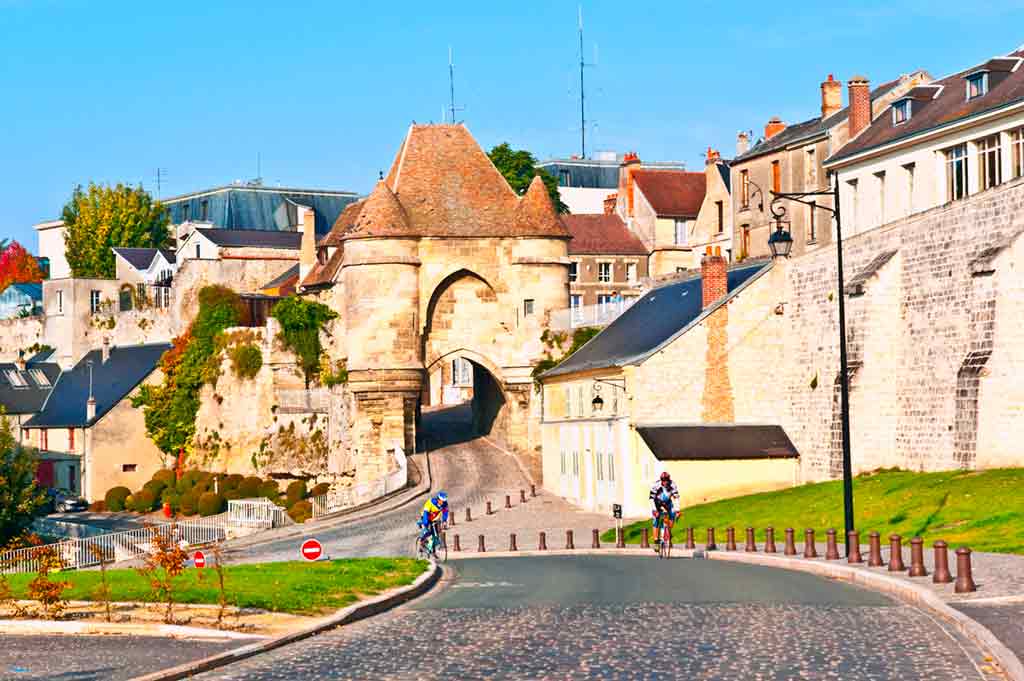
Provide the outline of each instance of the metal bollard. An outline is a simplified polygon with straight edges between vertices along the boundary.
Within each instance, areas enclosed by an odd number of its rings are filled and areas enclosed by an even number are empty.
[[[715,542],[715,528],[709,527],[707,530],[707,540],[705,550],[708,551],[717,550],[717,546]]]
[[[530,485],[531,497],[536,497],[536,491],[535,486],[536,485],[532,484]]]
[[[505,508],[510,510],[511,506],[511,499],[510,495],[506,495],[505,498]]]
[[[838,560],[840,557],[838,553],[836,538],[836,530],[833,528],[829,528],[826,533],[827,535],[827,539],[826,560]]]
[[[592,549],[600,549],[599,529],[592,529]]]
[[[565,549],[574,549],[573,532],[572,530],[566,530],[566,544]]]
[[[934,566],[933,583],[949,583],[955,581],[949,571],[948,558],[947,543],[941,539],[933,543],[934,555]]]
[[[453,551],[457,552],[461,551],[460,538],[458,534],[455,534],[453,538]]]
[[[798,554],[795,547],[795,541],[794,537],[795,533],[793,528],[785,528],[785,540],[784,555],[789,556],[794,556]]]
[[[774,527],[770,526],[765,529],[765,536],[766,538],[764,548],[764,552],[769,553],[777,553],[777,549],[774,537]]]
[[[616,548],[625,548],[624,535],[624,529],[620,527],[616,529]]]
[[[520,492],[520,503],[526,503],[527,499],[526,501],[525,491],[521,489],[519,492]]]
[[[888,571],[894,572],[898,572],[906,570],[902,557],[902,539],[900,535],[893,533],[890,537],[890,559],[888,567]]]
[[[547,532],[541,531],[539,534],[538,550],[547,550],[546,533]]]
[[[486,552],[485,544],[485,540],[484,535],[480,534],[482,535],[478,535],[478,552]]]
[[[808,558],[817,558],[818,556],[815,543],[814,530],[810,528],[805,530],[805,540],[803,557]]]
[[[509,551],[511,552],[518,551],[517,547],[516,534],[511,532],[509,543]]]
[[[695,540],[694,536],[695,528],[691,526],[686,528],[686,536],[685,549],[695,549],[696,547]]]
[[[649,541],[649,527],[643,527],[641,535],[641,542],[640,547],[644,549],[650,548]]]
[[[746,539],[745,552],[757,552],[757,547],[755,541],[755,533],[754,528],[750,527],[746,527]]]
[[[492,512],[492,508],[491,501],[488,500],[486,503],[486,514],[491,516]]]
[[[848,534],[847,541],[847,547],[848,563],[853,564],[858,564],[864,562],[860,550],[859,531],[853,530]]]
[[[910,577],[925,577],[928,573],[924,565],[923,552],[923,538],[916,536],[911,539],[911,565],[908,573]]]
[[[470,508],[468,506],[466,509],[466,522],[470,522],[472,521],[471,512]]]
[[[869,552],[868,567],[880,567],[884,565],[881,557],[880,542],[880,534],[876,531],[874,531],[869,534]]]
[[[735,541],[735,529],[732,527],[726,527],[726,551],[734,551],[737,549]]]
[[[966,547],[961,547],[956,550],[957,566],[957,575],[954,589],[955,593],[962,593],[975,592],[977,588],[972,576],[971,555],[971,550]]]

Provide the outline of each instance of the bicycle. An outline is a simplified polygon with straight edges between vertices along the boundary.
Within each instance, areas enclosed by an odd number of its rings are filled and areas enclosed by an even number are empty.
[[[657,550],[659,559],[669,559],[672,545],[672,540],[671,529],[674,523],[667,511],[661,509],[659,517],[661,540]]]
[[[439,520],[431,523],[430,532],[422,538],[417,534],[415,545],[415,554],[417,558],[439,562],[447,562],[447,547],[445,535],[442,531],[442,524]]]

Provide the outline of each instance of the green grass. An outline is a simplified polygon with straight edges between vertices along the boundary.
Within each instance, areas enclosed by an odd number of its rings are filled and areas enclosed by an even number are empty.
[[[853,484],[856,527],[861,531],[861,541],[866,543],[868,532],[879,531],[885,540],[890,533],[897,533],[906,538],[921,536],[929,543],[942,538],[954,546],[966,545],[975,550],[1006,553],[1024,553],[1024,469],[995,469],[986,471],[955,471],[936,473],[916,473],[893,470],[881,471],[856,477]],[[784,528],[793,527],[800,542],[804,528],[814,528],[823,542],[827,528],[837,528],[841,539],[844,524],[841,481],[830,481],[773,492],[733,498],[684,509],[682,521],[676,525],[672,535],[682,542],[687,525],[697,528],[694,539],[700,544],[706,537],[706,527],[716,527],[718,544],[724,544],[726,527],[736,527],[737,543],[742,545],[746,527],[756,527],[758,542],[764,539],[763,527],[774,526],[780,550]],[[640,530],[650,522],[631,524],[625,528],[626,541],[639,542]],[[604,541],[614,541],[614,533],[610,531],[604,534]]]
[[[315,562],[284,562],[229,566],[225,568],[225,579],[228,601],[232,605],[305,615],[319,614],[346,606],[364,597],[376,594],[391,588],[412,583],[424,570],[427,562],[403,558],[366,558]],[[208,568],[201,570],[189,568],[177,580],[176,601],[182,603],[217,604],[218,594],[215,570]],[[148,582],[132,569],[117,569],[106,572],[112,588],[112,601],[154,601]],[[65,592],[65,599],[90,601],[101,576],[98,570],[58,573],[52,577],[71,582],[73,586]],[[26,587],[34,574],[20,574],[7,577],[17,598],[26,598]]]

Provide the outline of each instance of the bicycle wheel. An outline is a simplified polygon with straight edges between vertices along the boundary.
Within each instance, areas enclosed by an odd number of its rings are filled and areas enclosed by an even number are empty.
[[[672,539],[671,536],[671,530],[667,522],[662,529],[662,539],[659,556],[664,559],[669,559],[671,550]]]
[[[425,548],[423,543],[417,535],[415,541],[413,554],[415,558],[420,559],[425,559],[429,557],[426,554]]]
[[[447,562],[448,550],[446,540],[446,535],[442,532],[439,536],[439,544],[435,552],[438,559],[442,562]]]

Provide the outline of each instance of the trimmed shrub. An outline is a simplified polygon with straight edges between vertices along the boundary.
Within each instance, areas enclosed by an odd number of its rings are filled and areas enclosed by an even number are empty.
[[[219,494],[211,492],[206,492],[199,497],[198,506],[199,514],[204,517],[215,515],[224,511],[226,507],[226,502],[223,496]]]
[[[155,509],[157,496],[150,490],[145,488],[136,492],[132,496],[132,510],[141,513],[148,513]]]
[[[131,495],[131,491],[128,487],[119,486],[111,489],[106,493],[104,501],[108,509],[113,512],[119,512],[125,510],[126,506],[126,499]]]
[[[262,366],[262,353],[259,347],[251,343],[233,346],[229,351],[233,372],[238,378],[245,379],[252,379],[257,375]]]
[[[237,474],[232,474],[227,476],[225,489],[237,489],[244,479],[244,476]]]
[[[196,470],[190,470],[185,473],[182,477],[183,480],[188,480],[190,485],[194,487],[195,485],[207,475],[207,473],[202,471]]]
[[[259,491],[259,496],[274,501],[278,499],[280,495],[280,491],[277,482],[273,480],[267,480],[261,484]]]
[[[238,500],[243,498],[241,494],[237,488],[229,489],[221,494],[227,500]]]
[[[312,517],[312,506],[310,502],[304,500],[296,503],[289,508],[288,514],[295,523],[303,523]]]
[[[197,496],[192,492],[190,491],[183,494],[179,497],[179,509],[181,514],[188,516],[194,515],[197,511]]]
[[[143,485],[143,489],[151,491],[155,497],[159,498],[164,490],[167,486],[163,481],[154,479],[147,482]]]
[[[328,483],[321,483],[313,487],[309,492],[308,496],[309,498],[321,496],[327,493],[330,489],[331,485]]]
[[[243,479],[237,488],[242,498],[251,498],[260,496],[260,489],[263,483],[263,482],[259,477],[251,476]]]
[[[166,487],[171,487],[176,485],[176,475],[174,471],[169,469],[160,469],[152,477],[152,481],[163,481]]]
[[[307,494],[306,483],[302,480],[297,480],[290,483],[286,489],[286,495],[288,506],[292,507],[298,502],[306,498]]]

